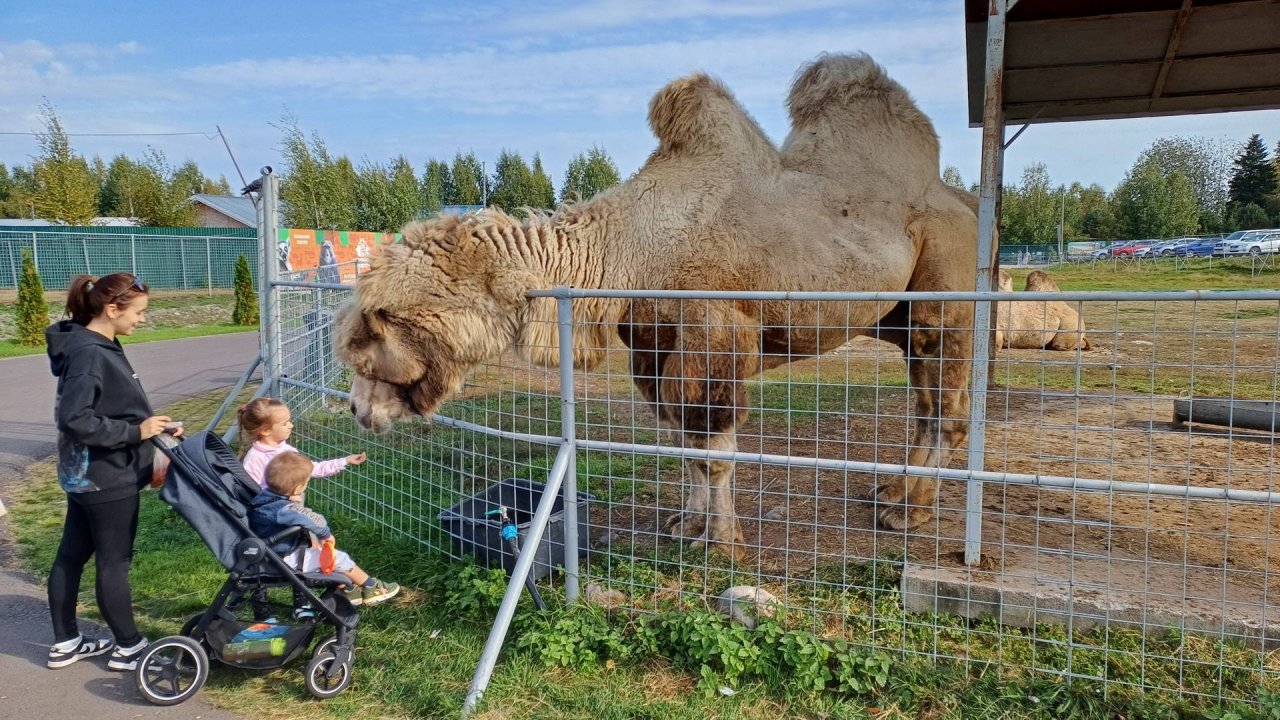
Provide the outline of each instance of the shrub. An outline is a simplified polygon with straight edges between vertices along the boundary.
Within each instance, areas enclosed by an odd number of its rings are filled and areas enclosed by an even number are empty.
[[[17,339],[20,344],[31,346],[42,346],[45,342],[45,329],[50,323],[47,305],[44,300],[42,283],[31,253],[24,248],[21,273],[18,290],[16,315],[17,319]]]
[[[234,274],[235,304],[232,317],[233,323],[237,325],[259,325],[259,314],[258,297],[253,285],[252,276],[247,258],[242,254],[237,258]]]

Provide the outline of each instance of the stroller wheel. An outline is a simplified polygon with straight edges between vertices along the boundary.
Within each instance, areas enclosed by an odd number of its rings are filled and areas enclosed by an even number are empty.
[[[307,667],[305,680],[308,691],[318,699],[328,699],[334,697],[344,691],[349,685],[352,679],[352,670],[350,660],[345,661],[335,667],[336,659],[334,654],[327,652],[318,655],[311,660]]]
[[[195,695],[201,688],[207,679],[209,668],[209,659],[203,647],[191,638],[170,635],[149,645],[139,660],[135,673],[135,682],[140,693],[151,703],[164,706],[179,704]]]
[[[336,636],[329,636],[318,643],[315,648],[312,655],[313,659],[318,657],[323,654],[328,653],[332,654],[333,648],[337,640]]]

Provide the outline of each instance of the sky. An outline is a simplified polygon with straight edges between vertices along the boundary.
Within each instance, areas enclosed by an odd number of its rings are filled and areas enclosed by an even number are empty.
[[[224,175],[237,187],[236,172],[214,128],[220,126],[245,175],[252,179],[262,165],[280,164],[281,117],[290,112],[306,133],[317,132],[333,154],[382,163],[402,153],[420,170],[430,158],[451,160],[457,151],[472,151],[491,168],[502,149],[540,156],[558,189],[570,158],[596,145],[606,149],[625,177],[639,168],[655,143],[645,121],[648,99],[668,81],[701,69],[721,79],[778,145],[789,131],[784,99],[797,68],[824,52],[867,52],[909,90],[934,124],[942,143],[942,164],[956,166],[967,183],[978,179],[981,130],[967,127],[963,8],[961,0],[650,0],[563,0],[553,3],[477,0],[470,3],[375,0],[220,4],[43,0],[38,3],[5,2],[0,9],[0,133],[41,130],[39,107],[45,98],[53,105],[79,154],[108,158],[120,153],[139,158],[149,144],[163,151],[172,164],[193,158],[209,176]],[[1270,148],[1280,139],[1280,110],[1031,126],[1006,153],[1006,181],[1015,180],[1027,164],[1043,161],[1055,183],[1077,181],[1115,187],[1143,148],[1164,135],[1193,135],[1234,143],[1260,132]],[[0,134],[0,163],[27,165],[36,151],[35,137]],[[77,133],[184,133],[203,134],[144,137],[86,137]]]

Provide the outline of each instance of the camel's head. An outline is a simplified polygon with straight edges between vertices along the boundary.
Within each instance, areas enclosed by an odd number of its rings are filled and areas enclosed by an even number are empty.
[[[1012,278],[1008,272],[1000,268],[998,275],[998,290],[1004,292],[1009,292],[1013,291]]]
[[[461,390],[468,369],[499,354],[512,344],[528,304],[525,292],[540,285],[533,275],[499,254],[493,244],[475,238],[476,221],[444,218],[406,226],[403,243],[386,246],[372,258],[370,271],[357,278],[355,296],[340,309],[335,320],[334,350],[337,357],[355,371],[351,389],[351,409],[361,427],[381,433],[395,422],[415,416],[430,417],[450,394]]]

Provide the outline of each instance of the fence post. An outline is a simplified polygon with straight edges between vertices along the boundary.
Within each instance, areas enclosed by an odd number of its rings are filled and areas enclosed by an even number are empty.
[[[180,250],[180,258],[182,277],[182,286],[183,290],[188,289],[188,284],[187,263],[185,255],[185,239],[183,236],[179,236]]]
[[[32,249],[33,261],[38,273],[40,272],[40,265],[38,249],[37,236],[36,232],[31,232],[32,240]]]
[[[14,251],[14,242],[11,240],[7,240],[6,243],[13,281],[13,287],[17,288],[19,284],[18,268],[16,263]]]
[[[81,238],[82,246],[82,252],[85,264],[85,273],[91,275],[93,274],[91,268],[89,254],[87,250],[87,242],[86,238],[82,236]]]
[[[576,459],[576,416],[573,340],[573,322],[572,301],[568,288],[559,288],[565,294],[557,297],[560,362],[561,428],[562,446],[568,448],[569,452],[563,485],[564,570],[566,604],[572,605],[576,603],[579,595],[579,546],[577,508]]]
[[[210,244],[211,238],[207,234],[205,238],[206,250],[206,275],[208,290],[208,295],[212,297],[213,282],[212,277],[211,254]]]
[[[1003,166],[1004,124],[1002,86],[1004,63],[1005,16],[1008,0],[991,0],[987,25],[984,108],[976,291],[983,292],[992,290],[993,260],[997,255],[999,214]],[[991,338],[992,301],[979,301],[975,304],[968,465],[969,470],[982,471],[985,465],[986,400]],[[964,563],[975,566],[981,560],[983,484],[971,477],[967,484]]]
[[[278,315],[279,305],[274,296],[277,289],[274,285],[278,278],[278,263],[275,256],[278,239],[277,215],[278,179],[269,165],[262,169],[261,214],[259,231],[260,249],[260,265],[259,272],[261,316],[261,341],[263,350],[265,386],[270,387],[273,393],[278,394],[282,368],[280,352],[280,319]]]
[[[136,252],[136,236],[131,233],[129,237],[130,239],[131,263],[131,272],[136,277],[138,276],[138,272]]]

